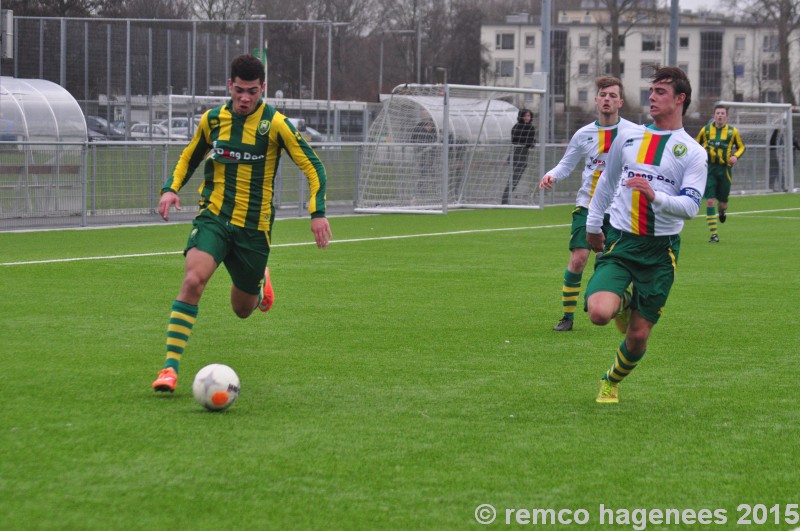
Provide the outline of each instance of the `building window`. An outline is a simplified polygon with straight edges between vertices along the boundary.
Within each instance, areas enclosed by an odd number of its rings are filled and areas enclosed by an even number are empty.
[[[660,64],[656,63],[641,62],[641,70],[640,75],[641,79],[651,79],[658,68]]]
[[[623,35],[619,35],[618,38],[619,47],[621,50],[625,48],[625,36]],[[606,46],[611,49],[612,43],[612,39],[610,34],[606,34]]]
[[[776,52],[779,50],[778,35],[774,34],[769,35],[764,35],[763,42],[763,52]]]
[[[738,64],[734,64],[734,77],[737,78],[743,78],[745,74],[745,65],[740,63],[736,63]]]
[[[514,33],[504,33],[502,34],[496,34],[496,49],[509,50],[514,50]]]
[[[761,97],[762,103],[782,103],[781,91],[762,91]]]
[[[582,103],[584,103],[588,102],[588,91],[584,90],[579,90],[578,93],[578,101]]]
[[[689,71],[689,67],[688,63],[679,63],[678,66],[678,68],[688,75]]]
[[[525,47],[528,48],[534,48],[535,46],[536,39],[535,35],[525,35]]]
[[[642,51],[661,51],[661,35],[642,35]]]
[[[779,67],[778,63],[762,63],[762,80],[780,80],[779,71]]]
[[[588,35],[580,35],[579,38],[579,47],[582,48],[589,48],[590,44],[590,36]]]
[[[649,107],[650,104],[649,99],[650,93],[650,89],[648,88],[646,89],[641,89],[640,92],[640,106],[645,107]]]
[[[514,63],[510,60],[499,60],[495,62],[495,74],[499,77],[513,77]]]
[[[611,62],[606,62],[605,65],[604,74],[607,75],[612,75],[612,73]],[[625,69],[625,65],[624,61],[620,61],[620,77],[624,75]]]
[[[742,92],[734,92],[733,95],[733,101],[739,102],[743,102],[744,101]]]
[[[689,47],[689,37],[687,36],[680,36],[679,39],[679,48],[684,49],[688,49]]]
[[[746,37],[744,36],[736,36],[735,39],[734,43],[734,47],[735,51],[744,51],[745,49],[746,41]]]
[[[579,63],[578,66],[578,75],[581,76],[588,76],[589,74],[589,64],[587,63]]]
[[[535,71],[535,63],[533,62],[525,62],[524,65],[524,71],[525,75],[530,75],[534,73]]]

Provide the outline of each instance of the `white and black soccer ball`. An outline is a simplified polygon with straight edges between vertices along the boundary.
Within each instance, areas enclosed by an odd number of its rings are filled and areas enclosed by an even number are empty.
[[[212,364],[204,367],[196,374],[192,387],[193,395],[199,404],[212,411],[221,411],[227,409],[237,400],[240,390],[240,382],[239,378],[233,369],[226,365],[220,364]]]

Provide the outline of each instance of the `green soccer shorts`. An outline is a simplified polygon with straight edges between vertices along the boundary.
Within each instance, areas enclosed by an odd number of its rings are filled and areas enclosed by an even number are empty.
[[[587,242],[587,238],[586,223],[588,215],[588,209],[585,207],[577,206],[572,212],[571,236],[569,246],[570,251],[579,248],[590,250],[591,248]],[[614,230],[611,226],[609,220],[610,216],[605,213],[602,231],[608,238],[609,230]]]
[[[235,226],[204,209],[193,221],[193,225],[183,254],[193,247],[211,255],[217,264],[224,264],[235,286],[246,293],[258,295],[270,251],[267,232]]]
[[[727,203],[729,198],[731,188],[732,176],[730,166],[719,164],[709,164],[708,167],[707,181],[704,196],[705,199],[716,199],[720,202]]]
[[[587,301],[592,294],[602,291],[613,292],[621,297],[629,283],[633,282],[633,296],[630,307],[637,310],[642,317],[655,324],[663,312],[675,275],[680,245],[680,235],[654,237],[635,235],[617,230],[606,243],[604,252],[597,257],[595,271],[586,288],[585,297]]]

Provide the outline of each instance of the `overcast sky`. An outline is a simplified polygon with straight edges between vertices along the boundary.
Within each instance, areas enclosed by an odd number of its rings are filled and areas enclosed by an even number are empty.
[[[689,9],[696,10],[700,8],[706,8],[713,9],[719,6],[717,0],[679,0],[680,9]],[[672,2],[667,2],[668,7]]]

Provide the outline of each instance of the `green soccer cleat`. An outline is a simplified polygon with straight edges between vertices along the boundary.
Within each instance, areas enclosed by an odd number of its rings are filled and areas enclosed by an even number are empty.
[[[619,313],[614,317],[615,325],[622,334],[626,333],[631,318],[632,308],[631,310],[632,290],[632,284],[629,284],[621,298]]]
[[[618,384],[605,379],[601,379],[599,391],[595,401],[598,403],[619,403],[619,391]]]

